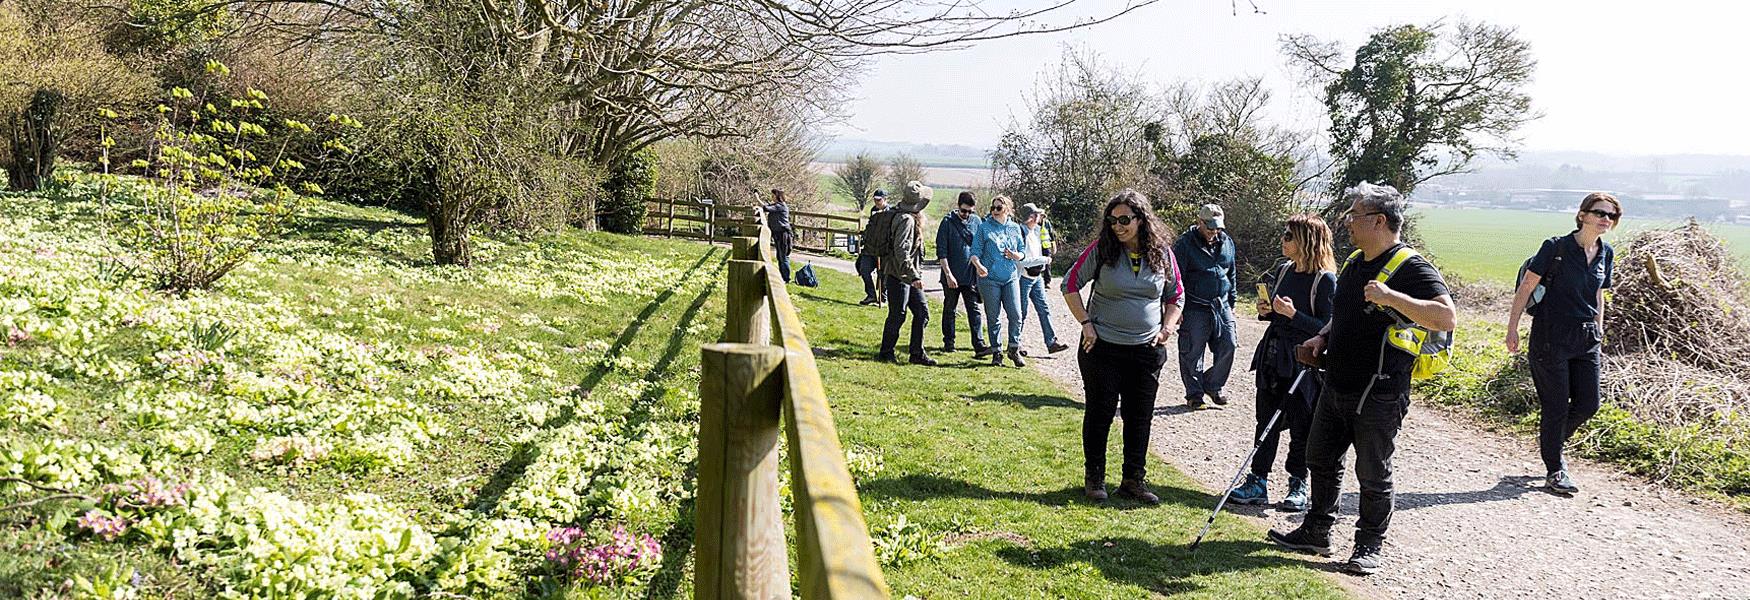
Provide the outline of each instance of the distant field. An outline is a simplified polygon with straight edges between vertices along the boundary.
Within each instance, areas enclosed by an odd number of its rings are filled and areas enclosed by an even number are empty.
[[[926,162],[924,170],[926,184],[938,187],[950,186],[958,188],[981,187],[989,187],[991,170],[979,165],[951,166]],[[810,168],[816,172],[829,176],[840,163],[832,162],[815,162],[810,164]]]
[[[1428,247],[1446,270],[1468,277],[1507,283],[1514,278],[1521,263],[1538,249],[1543,240],[1551,236],[1563,234],[1573,229],[1572,214],[1494,209],[1425,208],[1416,211],[1420,231]],[[1750,226],[1714,224],[1708,228],[1723,239],[1745,267],[1750,269]],[[1636,221],[1631,216],[1622,229],[1606,238],[1614,245],[1621,245],[1640,231],[1678,225],[1677,221]]]

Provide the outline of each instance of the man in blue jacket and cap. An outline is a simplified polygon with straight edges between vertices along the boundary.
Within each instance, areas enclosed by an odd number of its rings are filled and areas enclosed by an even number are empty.
[[[1188,407],[1197,408],[1203,407],[1203,397],[1207,396],[1218,405],[1227,405],[1227,398],[1221,393],[1231,371],[1236,346],[1234,308],[1236,297],[1235,244],[1225,231],[1224,214],[1221,206],[1211,203],[1199,207],[1197,224],[1185,231],[1174,244],[1173,251],[1183,281],[1185,305],[1179,330],[1179,365]],[[1213,361],[1206,369],[1203,363],[1206,349],[1213,353]]]

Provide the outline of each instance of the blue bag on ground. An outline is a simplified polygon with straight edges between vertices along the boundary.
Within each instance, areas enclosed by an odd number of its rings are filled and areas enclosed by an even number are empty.
[[[819,282],[811,263],[805,265],[798,271],[794,275],[795,282],[799,285],[807,287],[818,287]]]

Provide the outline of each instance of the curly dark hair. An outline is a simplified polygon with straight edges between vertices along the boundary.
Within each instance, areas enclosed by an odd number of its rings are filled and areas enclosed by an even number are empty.
[[[1156,273],[1169,273],[1166,250],[1169,245],[1166,229],[1154,214],[1150,200],[1143,194],[1131,189],[1124,189],[1109,200],[1097,222],[1097,259],[1099,264],[1116,266],[1125,249],[1106,220],[1118,205],[1127,206],[1140,221],[1137,236],[1140,252],[1150,269]]]

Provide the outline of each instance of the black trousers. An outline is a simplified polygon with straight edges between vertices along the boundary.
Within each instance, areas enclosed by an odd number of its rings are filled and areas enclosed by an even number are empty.
[[[942,324],[944,347],[954,347],[956,338],[956,303],[964,304],[971,335],[971,345],[975,350],[982,351],[986,346],[982,333],[985,321],[981,297],[976,285],[969,285],[964,284],[956,288],[944,287],[944,317]]]
[[[1264,433],[1264,429],[1277,410],[1283,411],[1270,432],[1263,440],[1252,462],[1252,474],[1260,478],[1267,478],[1276,460],[1281,434],[1285,430],[1289,432],[1288,450],[1284,465],[1289,476],[1304,479],[1309,475],[1306,459],[1308,441],[1320,385],[1316,373],[1308,373],[1291,395],[1288,389],[1294,385],[1294,378],[1284,378],[1260,370],[1257,377],[1256,420],[1253,440]]]
[[[923,290],[914,287],[891,275],[882,275],[888,300],[888,315],[885,322],[880,350],[881,356],[890,356],[894,355],[900,329],[906,319],[906,311],[911,313],[911,324],[909,353],[912,357],[924,355],[923,337],[929,314]]]
[[[863,282],[865,293],[865,298],[873,298],[878,299],[884,295],[884,290],[877,288],[876,271],[879,262],[875,256],[867,255],[859,255],[855,264],[856,270]]]
[[[1106,446],[1113,418],[1121,412],[1123,420],[1122,441],[1122,475],[1124,479],[1143,480],[1146,475],[1146,460],[1160,372],[1170,353],[1166,346],[1114,344],[1103,340],[1097,342],[1090,351],[1078,351],[1078,363],[1087,402],[1082,431],[1085,460],[1085,473],[1088,478],[1103,480],[1106,468]]]
[[[792,251],[794,239],[792,234],[787,232],[774,235],[774,247],[780,273],[783,280],[787,283],[791,281],[791,272],[790,255]]]
[[[1316,406],[1308,441],[1307,460],[1311,478],[1311,500],[1303,525],[1315,532],[1328,533],[1336,518],[1344,460],[1351,445],[1356,451],[1355,469],[1360,488],[1359,511],[1355,541],[1358,546],[1382,544],[1392,516],[1394,498],[1391,461],[1395,448],[1395,438],[1408,411],[1409,397],[1407,392],[1376,392],[1364,400],[1358,395],[1336,393],[1326,385]]]
[[[1547,471],[1552,473],[1566,468],[1563,453],[1564,446],[1581,425],[1594,415],[1600,407],[1600,352],[1602,335],[1595,321],[1534,318],[1528,354],[1530,368],[1541,405],[1539,442],[1541,456]]]

